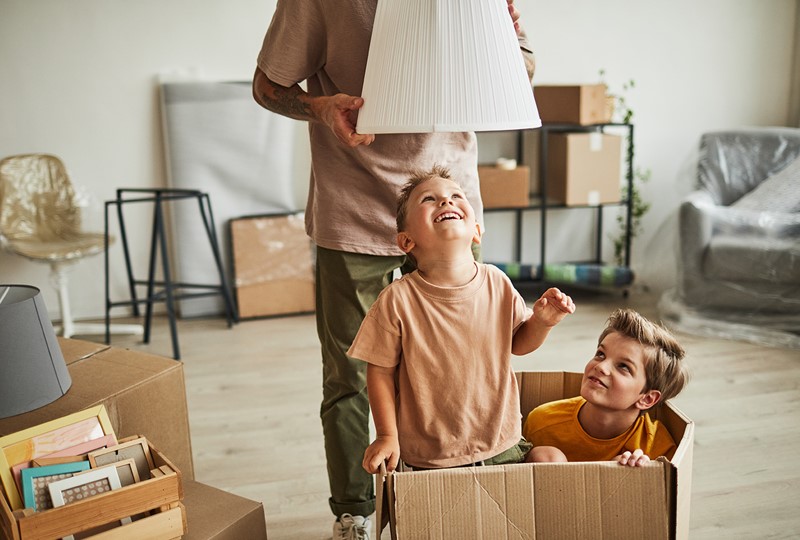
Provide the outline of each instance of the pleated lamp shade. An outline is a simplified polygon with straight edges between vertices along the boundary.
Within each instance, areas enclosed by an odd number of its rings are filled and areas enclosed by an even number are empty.
[[[358,115],[357,132],[367,134],[505,130],[533,128],[541,126],[530,82],[505,0],[378,0],[362,93],[364,104]]]

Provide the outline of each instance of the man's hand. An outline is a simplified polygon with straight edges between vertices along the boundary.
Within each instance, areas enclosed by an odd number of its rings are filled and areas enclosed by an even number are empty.
[[[554,287],[549,289],[538,299],[534,305],[534,317],[545,326],[552,327],[559,323],[567,314],[572,314],[575,310],[575,306],[570,296],[563,293],[557,288]]]
[[[388,436],[378,436],[374,442],[366,449],[362,463],[362,467],[370,474],[378,472],[381,463],[387,460],[387,470],[391,471],[395,470],[399,462],[400,453],[399,442],[396,437]]]
[[[330,97],[320,97],[313,99],[312,106],[315,116],[331,130],[340,142],[353,148],[359,145],[368,145],[374,140],[375,136],[371,134],[357,134],[355,124],[358,109],[362,107],[364,102],[363,98],[351,96],[344,94],[337,94]]]
[[[518,21],[519,21],[521,15],[520,13],[513,4],[514,0],[507,0],[509,14],[514,25],[514,29],[518,36],[520,35],[521,29],[520,25]]]
[[[650,458],[640,449],[637,449],[633,452],[627,451],[615,458],[615,460],[621,465],[632,467],[643,466],[650,462]]]

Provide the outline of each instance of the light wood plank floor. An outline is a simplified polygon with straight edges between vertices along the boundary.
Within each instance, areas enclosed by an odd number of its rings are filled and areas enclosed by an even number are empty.
[[[313,315],[245,321],[229,330],[221,319],[179,321],[179,332],[185,369],[196,474],[198,480],[264,503],[270,540],[330,538],[332,518],[327,506],[328,489],[318,410],[321,396],[321,367]],[[693,539],[800,538],[800,350],[769,348],[741,342],[679,335],[688,351],[693,378],[685,392],[673,401],[696,423],[691,529]],[[592,353],[607,316],[614,307],[628,305],[657,320],[654,298],[634,293],[626,300],[619,295],[572,292],[579,310],[555,329],[540,351],[514,360],[516,370],[581,370]],[[165,320],[159,319],[151,345],[138,344],[135,337],[114,336],[111,344],[170,356],[171,348]],[[528,291],[525,295],[529,300],[536,291]]]

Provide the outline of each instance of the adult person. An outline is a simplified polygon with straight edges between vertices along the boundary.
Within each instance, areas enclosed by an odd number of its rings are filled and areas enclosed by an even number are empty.
[[[330,507],[335,516],[334,539],[348,534],[358,538],[368,538],[368,518],[375,510],[373,479],[361,466],[361,459],[369,442],[369,410],[365,364],[346,355],[366,313],[382,289],[391,283],[393,272],[406,263],[406,256],[395,244],[395,207],[397,195],[412,170],[428,170],[435,162],[445,166],[463,182],[464,190],[482,224],[482,211],[477,172],[477,144],[474,132],[375,135],[355,133],[356,112],[363,104],[361,93],[377,0],[279,0],[259,54],[253,82],[253,99],[270,111],[308,123],[311,148],[311,172],[306,214],[306,229],[316,246],[316,317],[323,362],[323,399],[320,413],[322,421],[330,489]],[[534,61],[513,0],[507,0],[509,14],[514,24],[529,75],[533,77]],[[298,85],[305,80],[308,85],[305,90]]]

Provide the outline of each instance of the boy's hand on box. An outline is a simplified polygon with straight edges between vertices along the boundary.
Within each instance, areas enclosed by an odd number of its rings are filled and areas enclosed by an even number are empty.
[[[643,466],[650,462],[650,458],[640,449],[637,449],[633,452],[627,451],[615,458],[615,459],[619,464],[632,467]]]
[[[378,436],[374,442],[366,449],[363,460],[362,466],[368,473],[373,474],[378,472],[381,463],[385,461],[387,464],[387,470],[391,471],[395,470],[399,462],[400,453],[399,442],[396,436]]]
[[[566,294],[554,287],[549,289],[538,299],[534,305],[534,315],[540,322],[546,326],[555,326],[568,314],[575,312],[575,306],[573,301],[570,296]]]

